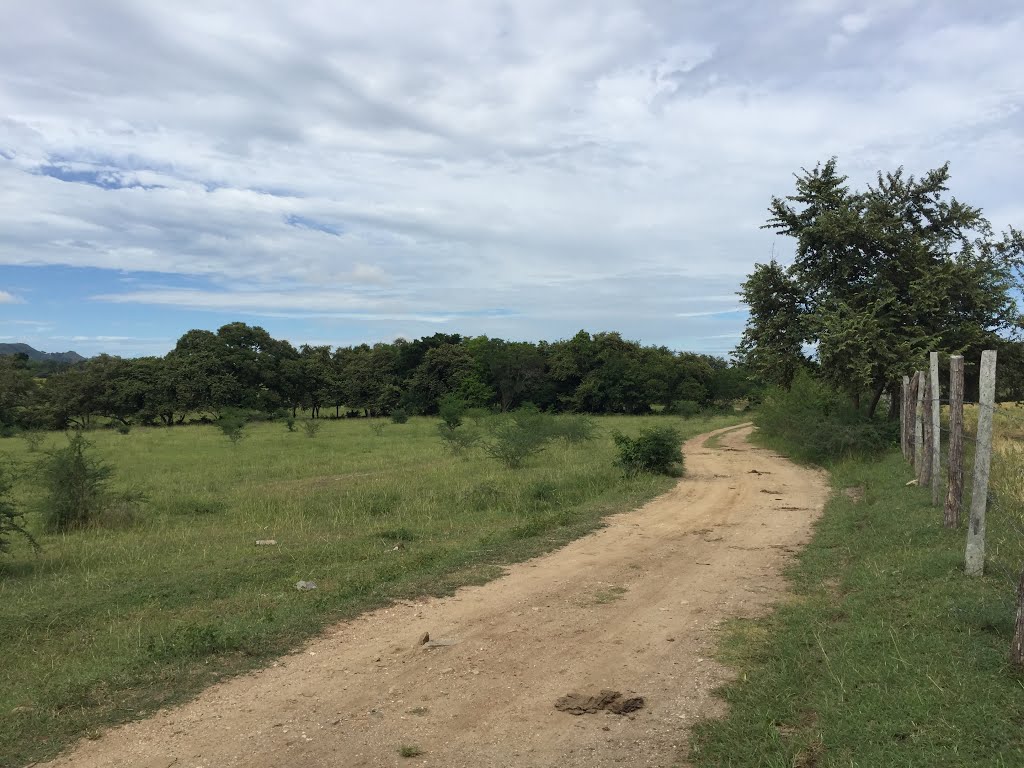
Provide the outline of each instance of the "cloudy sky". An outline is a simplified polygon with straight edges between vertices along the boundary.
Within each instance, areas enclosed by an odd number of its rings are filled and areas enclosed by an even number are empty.
[[[918,173],[951,160],[954,193],[983,209],[996,226],[1024,225],[1024,6],[1018,0],[878,1],[514,0],[327,2],[300,1],[5,0],[0,6],[0,341],[24,341],[47,351],[164,354],[184,331],[243,320],[297,343],[352,344],[449,331],[521,339],[563,339],[578,330],[620,330],[628,338],[702,352],[727,353],[745,322],[734,291],[755,262],[790,255],[791,243],[760,230],[771,195],[790,192],[793,172],[835,155],[857,185],[898,164]]]

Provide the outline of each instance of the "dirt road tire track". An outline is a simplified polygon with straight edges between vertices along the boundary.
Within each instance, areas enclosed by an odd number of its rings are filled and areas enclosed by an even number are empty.
[[[761,615],[786,592],[781,570],[792,553],[807,541],[828,494],[825,474],[796,465],[747,441],[751,426],[721,430],[715,447],[705,445],[707,434],[686,443],[687,476],[673,490],[637,510],[608,518],[608,526],[555,552],[509,568],[506,576],[486,585],[462,589],[454,597],[399,604],[333,627],[301,650],[266,669],[213,686],[192,702],[110,731],[48,764],[54,768],[244,766],[255,768],[425,765],[463,768],[684,765],[688,725],[723,708],[712,692],[730,673],[712,660],[715,628],[728,617]],[[627,690],[645,696],[647,707],[628,716],[606,714],[575,716],[553,709],[554,700],[566,693],[589,688]],[[400,745],[414,745],[424,752],[414,759],[398,756]],[[426,631],[437,647],[418,645]]]

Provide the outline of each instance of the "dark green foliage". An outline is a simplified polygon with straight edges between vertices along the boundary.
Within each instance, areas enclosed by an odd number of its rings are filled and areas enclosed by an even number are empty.
[[[666,413],[672,415],[684,418],[691,418],[700,414],[702,410],[701,406],[698,402],[691,400],[678,400],[672,403],[670,407],[666,409]]]
[[[117,422],[114,428],[117,432],[122,435],[126,435],[130,433],[132,428],[131,424],[124,422]]]
[[[644,414],[654,405],[666,407],[675,400],[692,400],[704,405],[745,397],[751,385],[747,369],[714,357],[643,346],[614,332],[590,333],[582,330],[570,339],[535,343],[448,334],[355,347],[303,346],[298,349],[255,326],[231,322],[215,331],[193,329],[184,334],[167,356],[126,359],[103,355],[44,373],[33,362],[0,354],[0,435],[14,433],[15,428],[54,429],[89,428],[98,418],[116,423],[170,426],[204,420],[215,421],[234,411],[251,423],[268,418],[295,419],[300,408],[318,420],[329,407],[335,419],[344,415],[374,417],[400,412],[430,415],[443,412],[454,427],[468,407],[508,413],[530,401],[546,412]]]
[[[296,431],[296,420],[293,416],[289,416],[285,418],[285,424],[288,432],[291,433]]]
[[[36,452],[41,445],[45,437],[43,432],[36,430],[26,430],[20,435],[26,442],[29,452]]]
[[[221,415],[216,423],[218,427],[222,432],[233,444],[236,444],[245,437],[245,426],[248,421],[247,414],[238,409],[226,409]]]
[[[322,427],[322,422],[311,419],[303,422],[303,430],[306,436],[311,439],[315,438],[321,429]]]
[[[884,393],[898,394],[900,377],[923,365],[928,351],[976,353],[1019,327],[1020,314],[1017,303],[1024,234],[1012,228],[998,239],[981,211],[948,196],[949,164],[916,178],[899,170],[878,174],[876,183],[862,191],[851,191],[833,159],[797,176],[794,195],[772,199],[765,228],[796,239],[795,262],[787,269],[775,262],[758,265],[743,286],[743,296],[751,311],[738,355],[753,371],[768,381],[788,388],[798,370],[811,365],[803,350],[813,346],[816,372],[871,417]]]
[[[403,424],[407,423],[409,419],[409,415],[408,411],[402,408],[396,408],[391,411],[390,418],[393,424]]]
[[[684,469],[684,462],[681,450],[683,439],[679,430],[673,427],[659,427],[642,430],[638,438],[631,438],[618,432],[613,434],[613,439],[618,449],[618,457],[615,463],[629,476],[634,476],[642,472],[656,474],[662,474],[677,477],[682,476]]]
[[[97,518],[106,508],[110,500],[107,490],[107,483],[113,472],[112,468],[95,455],[92,444],[79,432],[70,435],[67,447],[50,451],[40,465],[40,473],[45,494],[42,508],[47,531],[60,532],[84,527]]]
[[[893,422],[869,418],[861,412],[843,395],[804,371],[799,371],[796,375],[789,390],[778,388],[770,390],[754,419],[765,439],[788,454],[800,460],[821,463],[857,453],[871,454],[882,450],[896,442],[898,425]]]
[[[19,509],[11,498],[11,493],[13,486],[12,472],[8,464],[0,463],[0,555],[9,551],[11,534],[18,534],[26,538],[33,547],[38,550],[38,544],[24,526],[24,513]]]
[[[444,396],[439,400],[438,407],[438,414],[446,426],[453,430],[461,425],[464,417],[468,409],[468,405],[466,401],[454,394],[449,394]]]

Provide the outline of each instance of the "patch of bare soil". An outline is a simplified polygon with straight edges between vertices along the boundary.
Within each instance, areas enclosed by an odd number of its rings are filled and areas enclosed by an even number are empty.
[[[336,626],[270,668],[214,686],[189,703],[84,741],[50,764],[53,768],[243,766],[248,768],[424,765],[448,768],[582,766],[671,766],[685,760],[688,727],[699,719],[721,713],[723,705],[712,693],[730,674],[712,659],[716,627],[727,618],[762,614],[785,593],[781,570],[794,551],[806,542],[827,495],[826,475],[791,463],[746,441],[750,426],[723,432],[716,447],[705,446],[705,435],[685,445],[688,474],[673,490],[637,510],[610,517],[608,526],[553,553],[509,568],[505,576],[482,587],[464,588],[452,597],[397,604]],[[568,692],[631,693],[613,700],[643,698],[644,706],[621,716],[605,710],[581,718],[553,706]],[[423,752],[414,759],[399,755],[401,745],[413,745]],[[615,585],[615,599],[593,599]]]

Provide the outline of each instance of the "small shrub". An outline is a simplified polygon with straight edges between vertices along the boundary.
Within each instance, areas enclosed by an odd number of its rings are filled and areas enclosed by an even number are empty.
[[[296,419],[290,415],[285,418],[285,424],[288,432],[291,433],[296,431]]]
[[[12,425],[0,425],[0,438],[11,438],[16,436],[20,433],[17,427]]]
[[[666,409],[666,413],[684,418],[692,418],[700,415],[702,409],[699,402],[691,400],[677,400],[672,403],[670,407]]]
[[[24,514],[10,498],[11,491],[13,487],[12,473],[8,465],[0,463],[0,554],[8,552],[10,547],[10,536],[15,533],[23,537],[38,551],[39,545],[23,525]]]
[[[464,427],[452,427],[447,423],[442,423],[438,425],[438,433],[452,454],[458,456],[462,455],[479,443],[480,437],[479,433]]]
[[[316,437],[322,427],[322,422],[311,419],[303,422],[303,430],[306,436],[311,439]]]
[[[550,437],[540,425],[530,425],[514,419],[500,420],[492,429],[489,440],[483,444],[485,453],[492,458],[501,461],[507,468],[516,469],[522,467],[526,460],[544,450]]]
[[[223,413],[216,423],[218,427],[222,432],[230,441],[234,445],[244,438],[247,419],[245,415],[239,412],[230,411]]]
[[[118,433],[122,435],[126,435],[130,433],[132,428],[131,424],[123,422],[118,422],[115,427],[115,429]]]
[[[405,409],[397,408],[391,412],[390,417],[392,422],[396,424],[403,424],[408,422],[409,418],[409,413]]]
[[[467,404],[464,400],[453,394],[448,394],[441,398],[438,405],[440,417],[446,426],[453,430],[461,425],[465,414],[467,410]]]
[[[404,758],[411,758],[423,755],[424,753],[422,749],[414,745],[401,745],[398,750],[399,755]]]
[[[45,493],[43,508],[46,527],[51,531],[64,531],[83,527],[102,512],[108,503],[107,483],[113,471],[111,467],[93,454],[93,446],[80,432],[69,436],[68,446],[50,452],[40,466]]]
[[[37,430],[25,430],[21,436],[25,440],[29,452],[36,452],[41,445],[45,437],[44,432]]]
[[[386,427],[386,423],[382,422],[378,422],[370,424],[370,430],[378,437],[382,437],[384,433]]]
[[[613,436],[619,454],[616,464],[621,467],[628,477],[643,472],[679,477],[683,474],[683,460],[681,449],[683,440],[680,432],[672,427],[657,427],[643,430],[637,438],[632,438],[616,432]]]

